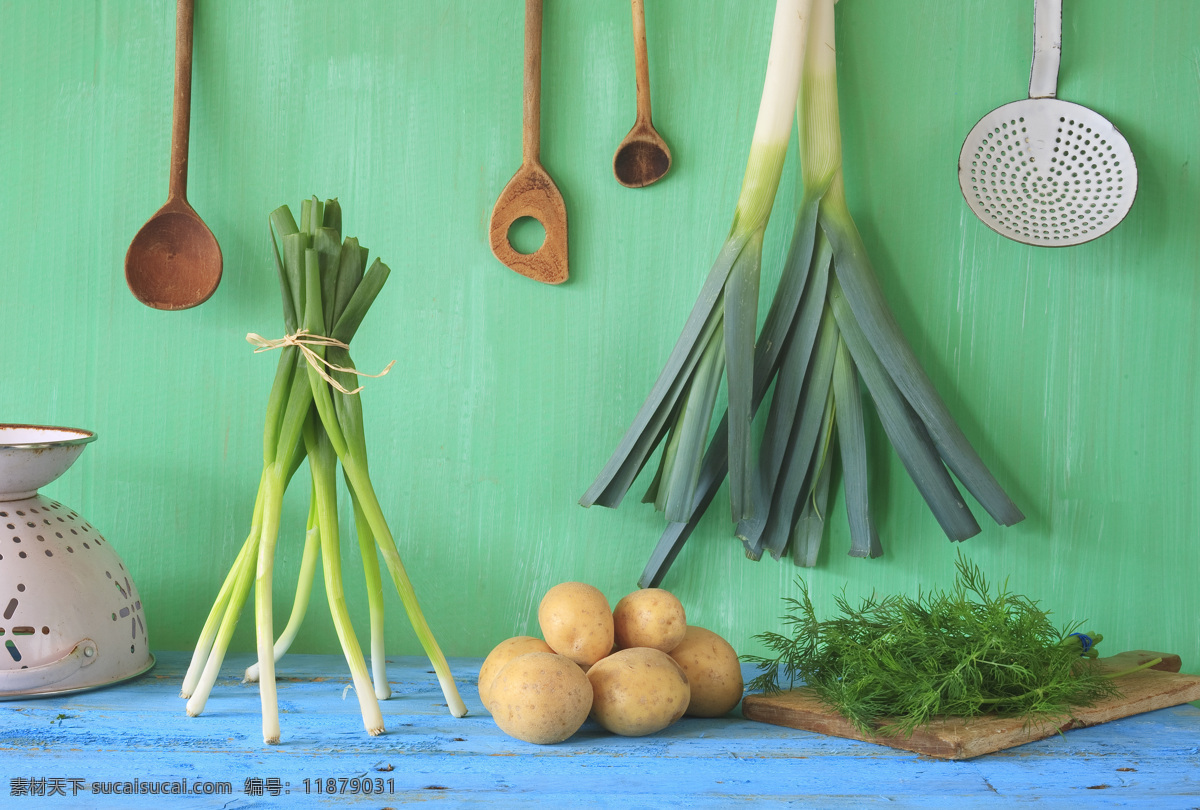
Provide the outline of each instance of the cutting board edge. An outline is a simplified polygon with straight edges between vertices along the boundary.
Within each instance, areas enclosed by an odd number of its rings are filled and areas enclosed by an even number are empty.
[[[944,760],[965,760],[1044,739],[1065,731],[1090,727],[1119,719],[1200,700],[1200,676],[1177,674],[1180,668],[1171,661],[1163,661],[1165,666],[1126,677],[1140,680],[1148,676],[1158,682],[1178,682],[1178,687],[1155,694],[1141,696],[1119,706],[1120,714],[1110,714],[1115,707],[1111,702],[1103,702],[1092,707],[1078,707],[1070,714],[1044,719],[1023,728],[1019,738],[1006,734],[963,736],[956,728],[919,729],[910,737],[884,737],[862,733],[849,721],[825,708],[802,688],[772,695],[758,693],[746,696],[742,703],[742,715],[750,720],[881,745]],[[792,696],[792,702],[818,707],[820,711],[800,705],[788,707],[789,722],[781,722],[779,709],[771,705],[782,696]],[[979,718],[972,722],[972,731],[986,730],[988,723],[1007,723],[1005,718]],[[1137,650],[1121,654],[1113,659],[1135,656],[1168,656],[1168,654]]]

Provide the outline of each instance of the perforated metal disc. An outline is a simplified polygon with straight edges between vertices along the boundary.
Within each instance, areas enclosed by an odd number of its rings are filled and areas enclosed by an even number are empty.
[[[1004,236],[1028,245],[1066,246],[1084,243],[1107,233],[1125,217],[1133,203],[1137,186],[1137,168],[1127,140],[1108,120],[1086,107],[1053,98],[1024,99],[1000,107],[985,115],[968,134],[959,157],[959,182],[967,203],[985,224]]]

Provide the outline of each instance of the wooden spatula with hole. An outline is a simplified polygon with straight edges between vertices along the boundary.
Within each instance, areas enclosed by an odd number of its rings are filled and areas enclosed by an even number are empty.
[[[526,0],[524,74],[523,132],[523,160],[521,166],[502,191],[494,207],[489,224],[489,241],[494,255],[509,268],[531,279],[549,284],[560,284],[568,279],[567,222],[565,204],[560,191],[540,162],[540,101],[542,0]],[[520,253],[511,246],[508,230],[516,220],[523,217],[530,217],[540,222],[545,231],[545,238],[540,248],[529,254]]]

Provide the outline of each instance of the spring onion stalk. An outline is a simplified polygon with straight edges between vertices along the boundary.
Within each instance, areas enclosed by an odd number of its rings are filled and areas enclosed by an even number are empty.
[[[263,348],[282,348],[268,405],[263,444],[264,463],[250,532],[220,590],[202,630],[181,691],[192,717],[203,711],[253,583],[258,661],[246,671],[246,681],[259,681],[265,743],[276,743],[281,738],[274,666],[296,638],[308,606],[317,560],[321,562],[333,623],[348,664],[366,729],[372,735],[383,733],[384,723],[378,700],[390,698],[384,647],[382,578],[377,555],[382,554],[417,635],[433,663],[450,710],[457,717],[466,713],[448,666],[421,612],[367,471],[365,435],[354,367],[347,347],[388,276],[388,267],[378,260],[364,273],[368,252],[354,239],[341,237],[341,208],[334,199],[323,203],[314,198],[301,204],[299,223],[285,205],[270,216],[287,339],[273,342],[250,336]],[[273,567],[281,530],[283,493],[305,459],[311,475],[310,506],[297,592],[287,625],[277,640],[273,635]],[[350,491],[359,549],[362,554],[369,609],[372,666],[369,671],[346,604],[342,574],[336,485],[339,463]],[[330,393],[335,383],[345,390]]]
[[[180,697],[186,699],[192,697],[214,645],[223,618],[232,594],[236,588],[239,575],[248,557],[256,552],[257,534],[261,519],[261,490],[255,505],[251,531],[226,577],[202,629],[198,642],[181,687]]]
[[[797,565],[815,565],[826,515],[831,463],[840,456],[853,557],[878,557],[883,551],[870,509],[865,430],[861,389],[865,386],[891,444],[947,537],[958,542],[981,531],[955,482],[955,477],[999,524],[1012,525],[1025,517],[996,481],[949,412],[902,333],[885,300],[845,199],[837,92],[833,0],[815,0],[797,109],[803,194],[789,254],[755,351],[752,410],[757,408],[773,379],[775,384],[753,478],[756,513],[738,522],[736,531],[752,560],[766,551],[779,558],[790,542]],[[658,585],[711,502],[727,472],[730,449],[723,447],[724,420],[702,460],[690,518],[669,524],[638,583],[645,588]]]
[[[312,391],[305,385],[306,375],[300,365],[308,366],[302,354],[297,356],[297,366],[292,381],[292,387],[280,424],[276,458],[264,472],[264,512],[255,573],[255,619],[258,659],[260,671],[259,690],[262,709],[264,743],[274,744],[279,742],[280,734],[274,665],[273,594],[273,574],[276,544],[280,528],[284,493],[287,488],[285,447],[293,448],[300,439],[312,405]],[[307,247],[304,251],[305,274],[318,273],[318,259],[316,250]],[[305,242],[311,242],[311,235],[301,232]],[[303,309],[306,324],[310,314],[307,307]],[[316,484],[317,478],[314,470],[313,479]]]
[[[415,592],[401,561],[395,541],[385,518],[368,471],[367,449],[361,400],[356,394],[348,393],[357,389],[357,376],[348,350],[335,345],[313,347],[318,355],[327,355],[331,364],[331,376],[345,391],[332,387],[311,363],[306,368],[316,413],[342,468],[360,522],[368,532],[360,535],[360,542],[369,534],[387,566],[415,633],[433,666],[451,714],[460,717],[466,715],[466,708],[458,692],[448,665],[419,606]],[[355,245],[344,247],[337,263],[338,283],[329,287],[315,280],[310,270],[306,291],[309,301],[305,322],[313,334],[326,334],[341,344],[349,344],[368,310],[391,271],[377,259],[364,275],[361,268],[366,253]],[[377,673],[383,673],[382,627],[373,633],[373,658]],[[336,301],[332,308],[323,309],[310,302],[315,298],[320,301],[326,288],[335,290]],[[364,555],[364,569],[368,578],[368,597],[370,602],[371,578],[378,579],[377,564],[373,569],[371,555]],[[379,693],[391,694],[382,675],[373,688]],[[316,313],[327,314],[326,331],[319,333]],[[357,689],[360,693],[372,691],[369,681]],[[345,283],[345,273],[350,273],[351,284]],[[375,614],[383,616],[377,605]]]
[[[356,520],[361,518],[386,566],[415,633],[434,669],[450,712],[455,717],[465,716],[467,709],[456,688],[448,663],[438,645],[419,605],[416,594],[399,555],[396,543],[385,518],[368,471],[362,406],[359,398],[317,381],[317,375],[313,372],[310,377],[317,409],[321,414],[342,467],[351,496],[356,506]],[[364,290],[378,290],[390,271],[377,261],[367,273],[332,331],[332,337],[347,344],[366,310],[358,295]],[[331,346],[328,352],[337,368],[331,375],[347,390],[353,390],[356,385],[355,365],[346,350]],[[383,655],[381,649],[375,659],[382,667]],[[364,566],[368,578],[372,573],[367,562]]]
[[[305,440],[317,498],[318,525],[320,534],[325,586],[334,626],[347,661],[367,732],[372,736],[380,735],[385,727],[377,698],[372,687],[371,678],[353,628],[344,594],[339,543],[336,488],[336,456],[328,436],[320,426],[319,419],[314,416],[306,427]]]
[[[316,496],[314,492],[310,497],[310,508],[305,537],[305,542],[293,605],[287,624],[274,645],[273,659],[277,663],[289,649],[297,636],[305,618],[311,594],[320,548],[320,534],[317,527]],[[259,668],[257,662],[246,669],[243,678],[243,683],[256,683],[259,678]]]
[[[617,507],[657,446],[667,441],[645,501],[653,502],[671,522],[687,521],[693,512],[717,390],[724,375],[730,404],[724,438],[728,445],[731,508],[734,521],[750,518],[755,513],[751,427],[754,409],[755,344],[763,236],[775,198],[788,145],[804,57],[811,0],[777,0],[764,87],[743,182],[730,230],[676,343],[644,404],[602,471],[580,501],[582,505]]]
[[[365,584],[368,601],[370,636],[370,656],[373,686],[376,696],[380,700],[388,700],[391,695],[390,685],[387,680],[384,623],[383,584],[374,537],[369,528],[365,514],[356,497],[352,495],[355,528],[363,563]]]
[[[181,697],[188,699],[187,712],[191,717],[202,713],[226,653],[242,607],[253,581],[258,554],[265,504],[265,483],[268,470],[264,469],[263,478],[259,488],[251,530],[220,591],[207,620],[181,687]],[[284,476],[289,481],[304,460],[303,447],[296,445]]]

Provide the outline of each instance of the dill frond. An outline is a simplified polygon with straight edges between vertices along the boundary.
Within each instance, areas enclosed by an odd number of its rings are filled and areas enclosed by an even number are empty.
[[[762,670],[749,684],[751,690],[774,692],[803,682],[821,701],[853,722],[862,732],[907,736],[936,717],[950,716],[968,719],[983,714],[1022,717],[1031,722],[1116,694],[1116,687],[1088,656],[1095,657],[1095,649],[1084,649],[1075,624],[1058,630],[1037,602],[1009,591],[1006,583],[993,591],[981,569],[958,554],[956,583],[950,590],[921,592],[915,596],[864,597],[856,608],[841,594],[835,598],[836,617],[818,622],[806,583],[798,580],[799,596],[785,598],[784,633],[767,632],[754,637],[765,645],[769,655],[744,657]]]

